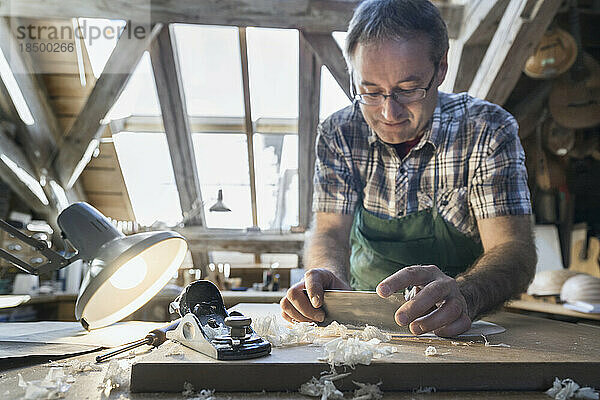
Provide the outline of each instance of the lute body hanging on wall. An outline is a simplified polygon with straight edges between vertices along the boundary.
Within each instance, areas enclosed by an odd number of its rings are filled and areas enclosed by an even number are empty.
[[[569,9],[569,20],[572,34],[577,43],[578,49],[577,59],[572,68],[558,79],[554,84],[549,100],[550,112],[555,120],[564,127],[577,129],[586,128],[600,124],[600,65],[591,55],[584,53],[582,48],[579,19],[579,14],[575,0]]]

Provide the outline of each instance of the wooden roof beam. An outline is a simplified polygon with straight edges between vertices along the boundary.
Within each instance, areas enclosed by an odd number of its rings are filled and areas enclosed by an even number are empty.
[[[299,94],[298,149],[299,153],[298,160],[299,194],[299,227],[306,229],[310,226],[312,215],[313,183],[315,159],[315,143],[319,121],[320,99],[321,64],[304,35],[300,35],[299,52]]]
[[[303,37],[320,60],[320,63],[326,66],[349,99],[351,99],[350,78],[345,59],[342,51],[331,34],[325,34],[306,32],[301,32]]]
[[[46,165],[56,147],[55,139],[59,134],[60,130],[58,122],[49,101],[45,88],[37,78],[35,71],[28,53],[19,50],[10,25],[6,18],[0,18],[0,39],[0,47],[11,68],[15,80],[32,115],[34,122],[31,126],[23,124],[25,137],[23,143],[34,167],[41,167]]]
[[[104,118],[121,93],[143,54],[162,27],[162,24],[156,24],[144,38],[138,39],[128,34],[127,27],[122,33],[113,51],[87,100],[68,133],[64,136],[57,156],[53,161],[61,182],[67,188],[72,187],[92,156],[93,152],[97,147],[100,137],[108,122]]]
[[[5,183],[23,200],[28,207],[37,213],[43,214],[47,214],[49,206],[49,201],[38,181],[37,174],[21,147],[16,144],[1,128],[0,131],[0,176]]]
[[[60,134],[60,128],[54,112],[52,108],[44,85],[39,78],[27,53],[21,52],[16,47],[16,41],[9,39],[14,37],[7,19],[0,17],[0,36],[7,39],[0,41],[1,50],[8,58],[15,79],[32,115],[34,123],[29,125],[22,122],[3,82],[0,82],[0,93],[5,97],[3,106],[15,125],[21,138],[21,148],[25,157],[16,156],[17,166],[39,182],[49,203],[44,210],[32,208],[38,212],[45,215],[49,223],[56,228],[56,216],[71,202],[85,200],[85,195],[79,186],[65,191],[57,181],[55,169],[50,165],[50,161],[57,151],[57,145],[55,140]],[[31,182],[30,187],[36,186]]]
[[[562,0],[511,0],[488,48],[469,90],[469,94],[502,105],[506,100],[514,88],[521,74],[522,69],[528,57],[538,43],[560,7]]]
[[[458,37],[450,41],[450,47],[448,53],[448,69],[445,80],[442,85],[441,89],[450,92],[459,92],[468,89],[496,29],[499,21],[509,0],[485,0],[474,3],[470,8]]]
[[[81,17],[119,19],[130,20],[134,23],[194,23],[199,24],[303,29],[307,31],[329,33],[333,31],[346,31],[348,23],[359,0],[226,0],[199,2],[195,0],[145,0],[102,2],[91,0],[46,0],[42,2],[29,0],[0,2],[0,15],[36,18],[58,18]],[[434,0],[448,26],[450,37],[456,37],[460,30],[466,7],[465,0]]]
[[[187,113],[185,97],[176,45],[173,33],[169,26],[165,24],[150,47],[150,53],[162,116],[165,131],[185,225],[195,225],[206,226],[202,197],[192,139],[191,131]]]

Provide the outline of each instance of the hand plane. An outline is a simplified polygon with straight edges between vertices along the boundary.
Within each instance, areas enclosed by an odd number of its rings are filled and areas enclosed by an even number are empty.
[[[191,282],[170,305],[171,312],[177,312],[182,318],[178,326],[175,330],[167,332],[167,338],[218,360],[235,360],[255,358],[267,355],[271,352],[271,344],[255,333],[251,326],[252,319],[234,311],[230,314],[226,311],[220,291],[212,282],[205,280]]]

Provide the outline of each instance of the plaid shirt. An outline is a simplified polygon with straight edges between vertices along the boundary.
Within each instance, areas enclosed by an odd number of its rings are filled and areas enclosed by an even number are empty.
[[[396,218],[432,207],[434,195],[434,171],[437,165],[437,187],[435,195],[439,214],[464,234],[479,240],[476,220],[501,216],[531,214],[531,207],[524,152],[518,137],[518,126],[516,120],[499,106],[472,97],[465,93],[449,94],[440,92],[438,102],[430,125],[419,142],[403,160],[399,159],[393,147],[381,141],[365,121],[357,103],[338,111],[322,122],[318,129],[314,183],[313,211],[344,214],[353,214],[359,200],[363,207],[379,217],[387,219]]]

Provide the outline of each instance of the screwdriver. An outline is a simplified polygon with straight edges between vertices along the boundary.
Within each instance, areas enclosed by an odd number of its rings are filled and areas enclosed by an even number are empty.
[[[116,355],[133,349],[143,345],[149,345],[155,347],[157,347],[166,341],[166,332],[177,328],[181,319],[181,317],[169,324],[151,331],[142,339],[126,344],[125,346],[96,357],[96,362],[100,363]]]

